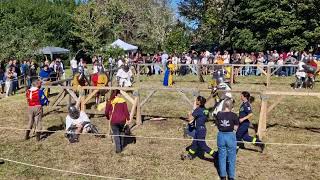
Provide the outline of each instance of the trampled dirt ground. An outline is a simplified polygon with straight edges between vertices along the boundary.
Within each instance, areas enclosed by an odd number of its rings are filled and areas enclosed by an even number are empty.
[[[0,157],[41,166],[104,176],[132,179],[200,179],[218,179],[216,170],[212,162],[204,160],[198,158],[192,161],[180,161],[180,154],[184,153],[185,148],[192,141],[142,138],[140,137],[158,137],[183,138],[182,133],[184,123],[179,117],[185,117],[190,108],[177,92],[157,92],[143,109],[143,114],[147,117],[161,116],[166,117],[167,121],[145,121],[143,125],[132,132],[137,138],[136,144],[129,144],[122,154],[115,154],[113,145],[109,137],[105,138],[96,138],[92,136],[81,135],[79,144],[69,144],[63,133],[59,132],[51,134],[48,138],[40,142],[36,142],[34,137],[28,141],[23,141],[24,131],[0,130]],[[320,175],[320,147],[296,146],[291,146],[275,144],[267,146],[263,154],[255,151],[256,147],[249,145],[245,146],[252,150],[240,150],[237,157],[237,179],[259,179],[264,180],[285,179],[319,179]],[[291,97],[287,96],[268,116],[268,125],[267,136],[264,141],[270,143],[320,144],[320,125],[319,98],[309,97]],[[0,166],[0,179],[100,179],[96,178],[81,176],[47,170],[7,162]],[[27,122],[26,101],[23,94],[0,100],[0,127],[26,128]],[[44,128],[51,130],[62,130],[66,113],[66,106],[61,106],[57,108],[45,108],[46,115],[43,119]],[[234,85],[232,89],[253,91],[264,90],[263,81],[265,77],[248,77],[239,79],[239,84]],[[195,77],[188,76],[183,78],[176,78],[176,87],[207,87],[206,83],[201,84],[197,82]],[[272,78],[272,90],[291,90],[289,85],[293,78],[276,78]],[[91,119],[103,134],[108,132],[108,125],[103,116],[96,116]],[[161,77],[143,78],[143,86],[152,87],[161,87]],[[217,131],[211,122],[207,122],[208,139],[215,140]],[[257,123],[259,117],[260,103],[259,96],[253,106],[255,115],[253,122]],[[235,94],[237,103],[235,111],[238,111],[239,103],[239,95]],[[207,142],[211,147],[216,148],[216,142]],[[320,88],[316,87],[313,91],[318,93]],[[146,96],[148,92],[142,92],[142,97]],[[280,97],[272,96],[270,101]],[[252,128],[249,133],[255,134]]]

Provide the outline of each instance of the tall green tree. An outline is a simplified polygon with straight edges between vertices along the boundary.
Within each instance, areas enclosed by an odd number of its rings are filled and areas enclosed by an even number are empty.
[[[26,57],[34,54],[41,46],[50,45],[61,46],[70,48],[70,34],[68,30],[71,26],[71,14],[76,4],[66,0],[53,1],[41,0],[11,0],[9,1],[0,1],[0,36],[1,40],[0,47],[0,58],[6,58],[14,56],[20,58]]]

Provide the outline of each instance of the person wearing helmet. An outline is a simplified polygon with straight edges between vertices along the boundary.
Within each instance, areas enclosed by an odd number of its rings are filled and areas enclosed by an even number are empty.
[[[216,98],[215,104],[213,109],[214,109],[213,113],[213,117],[217,117],[215,116],[219,113],[218,112],[222,111],[224,101],[227,99],[232,99],[232,95],[231,92],[224,92],[226,91],[230,91],[231,89],[231,88],[225,81],[224,77],[224,73],[223,69],[218,69],[214,74],[215,81],[215,85],[212,89],[212,96]]]
[[[90,131],[89,128],[87,128],[90,124],[90,120],[86,113],[82,111],[81,111],[75,106],[70,106],[68,109],[68,114],[66,118],[66,125],[67,137],[71,143],[80,141],[79,140],[79,134],[82,133],[87,133]]]
[[[128,65],[122,65],[120,69],[118,71],[116,75],[120,87],[131,87],[132,85],[131,79],[132,77],[132,72],[129,67]]]

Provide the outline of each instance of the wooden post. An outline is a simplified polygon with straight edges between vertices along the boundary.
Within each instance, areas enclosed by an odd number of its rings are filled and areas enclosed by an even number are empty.
[[[231,73],[230,81],[231,86],[234,82],[234,67],[235,66],[231,65],[231,72],[230,75]]]
[[[140,87],[140,66],[141,65],[137,64],[137,79],[138,87]]]
[[[137,106],[136,119],[136,123],[137,125],[141,125],[142,123],[141,111],[140,100],[140,93],[138,89],[137,94]]]
[[[271,68],[268,64],[267,69],[267,73],[266,77],[267,75],[267,80],[266,85],[267,83],[267,88],[271,87],[270,86],[271,74]]]
[[[136,113],[138,101],[138,100],[137,96],[134,100],[134,104],[133,102],[130,114],[130,122],[132,122],[135,112]]]
[[[268,97],[263,93],[261,96],[261,107],[259,120],[258,127],[258,133],[257,133],[260,139],[263,139],[261,138],[265,137],[267,126],[267,99]]]

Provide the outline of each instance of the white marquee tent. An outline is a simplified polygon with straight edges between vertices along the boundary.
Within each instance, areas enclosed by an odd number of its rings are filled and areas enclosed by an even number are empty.
[[[127,43],[119,39],[118,39],[110,45],[113,47],[117,47],[122,49],[127,52],[136,52],[138,49],[138,47]]]

